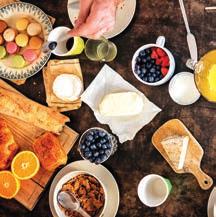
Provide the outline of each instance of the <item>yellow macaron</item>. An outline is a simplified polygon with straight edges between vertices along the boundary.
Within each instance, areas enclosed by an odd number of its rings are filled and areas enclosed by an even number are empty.
[[[26,18],[21,18],[17,20],[16,23],[16,27],[18,31],[22,31],[26,30],[29,23],[29,20]]]
[[[26,47],[28,44],[29,38],[27,34],[21,33],[17,35],[15,39],[17,45],[21,47]]]

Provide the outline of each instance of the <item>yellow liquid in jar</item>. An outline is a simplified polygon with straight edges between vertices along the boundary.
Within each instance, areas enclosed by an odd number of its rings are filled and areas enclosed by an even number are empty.
[[[216,50],[212,50],[214,51],[211,51],[202,57],[201,59],[197,64],[195,68],[195,80],[197,87],[200,92],[207,100],[212,102],[216,102]]]

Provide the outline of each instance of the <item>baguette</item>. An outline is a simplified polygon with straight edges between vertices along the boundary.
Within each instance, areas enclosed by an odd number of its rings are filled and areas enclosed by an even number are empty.
[[[0,87],[0,113],[6,115],[11,116],[31,124],[35,126],[54,133],[59,134],[63,129],[64,124],[69,121],[71,120],[67,117],[47,107],[33,101],[25,97],[18,93]]]

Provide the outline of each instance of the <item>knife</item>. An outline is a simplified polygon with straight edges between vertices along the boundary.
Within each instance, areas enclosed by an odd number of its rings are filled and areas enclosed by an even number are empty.
[[[195,36],[191,33],[187,17],[185,8],[183,0],[179,0],[179,2],[181,10],[185,25],[187,32],[187,41],[190,53],[191,58],[192,60],[197,62],[198,58],[198,54],[196,41]]]

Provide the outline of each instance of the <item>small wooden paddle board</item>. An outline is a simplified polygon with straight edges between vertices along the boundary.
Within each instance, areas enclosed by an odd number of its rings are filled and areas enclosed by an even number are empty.
[[[180,120],[176,119],[172,119],[167,122],[160,127],[154,134],[152,138],[152,143],[165,159],[176,173],[192,173],[196,178],[197,179],[200,186],[203,190],[207,190],[208,189],[212,186],[213,182],[212,178],[202,171],[200,167],[201,162],[204,152],[201,146],[198,142],[186,127]],[[182,136],[189,136],[189,140],[187,152],[183,168],[182,169],[178,169],[173,163],[170,159],[163,147],[161,143],[163,140],[175,135]]]

